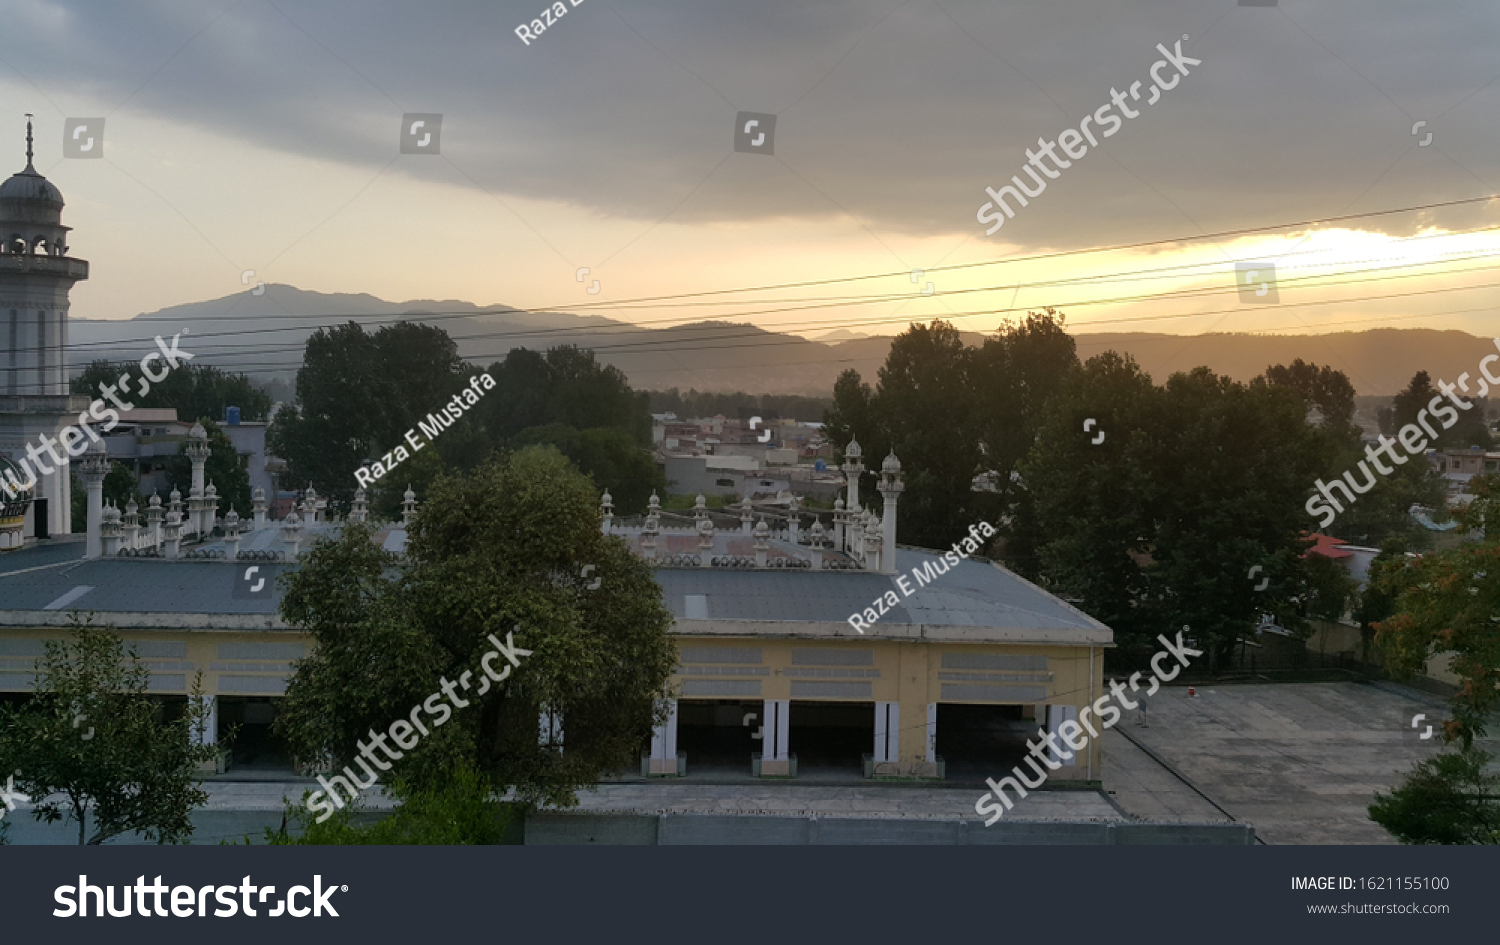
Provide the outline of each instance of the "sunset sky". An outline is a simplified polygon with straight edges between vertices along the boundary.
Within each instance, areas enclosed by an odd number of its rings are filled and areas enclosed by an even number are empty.
[[[425,5],[375,0],[354,20],[343,5],[260,0],[153,3],[147,15],[100,3],[0,0],[0,176],[23,167],[25,112],[36,113],[36,167],[64,192],[73,254],[91,261],[91,278],[73,290],[73,317],[116,318],[243,291],[242,276],[322,291],[590,312],[652,325],[721,317],[815,336],[833,330],[892,333],[913,319],[948,318],[966,330],[991,331],[1009,312],[1057,305],[1077,330],[1306,332],[1388,326],[1493,331],[1499,290],[1500,204],[1472,200],[1500,190],[1500,6],[1483,0],[1418,4],[1388,0],[1284,0],[1277,6],[1123,0],[998,5],[987,0],[579,2],[527,46],[513,31],[539,14],[543,0]],[[1040,136],[1051,140],[1140,80],[1185,33],[1190,74],[1077,161],[992,237],[975,218],[986,192],[1019,173]],[[735,152],[732,135],[738,111],[776,114],[773,156]],[[440,155],[399,153],[403,113],[442,113]],[[102,161],[63,158],[64,121],[106,117]],[[1275,261],[1278,303],[1241,302],[1235,261]],[[1269,226],[1438,204],[1450,206],[1345,220],[1316,230]],[[706,297],[697,293],[808,282],[818,285]],[[1142,243],[1150,247],[1090,254],[1079,250]],[[1169,242],[1246,229],[1250,234]],[[622,306],[626,299],[690,296]]]

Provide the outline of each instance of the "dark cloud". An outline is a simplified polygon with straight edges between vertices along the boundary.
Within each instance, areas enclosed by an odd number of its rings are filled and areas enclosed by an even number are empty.
[[[1096,0],[1000,6],[989,0],[761,0],[583,1],[527,46],[512,31],[540,14],[543,0],[417,4],[380,0],[355,4],[271,2],[42,3],[0,2],[0,58],[64,109],[90,102],[123,109],[111,122],[141,110],[259,146],[336,161],[370,174],[397,157],[397,126],[403,111],[443,113],[443,158],[400,156],[391,172],[580,206],[605,216],[690,223],[855,215],[876,232],[976,234],[985,185],[1000,185],[1022,170],[1025,149],[1072,126],[1148,73],[1159,52],[1189,33],[1184,52],[1203,61],[1180,84],[1070,169],[996,235],[1031,248],[1125,242],[1468,197],[1500,190],[1499,6],[1482,0],[1415,5],[1403,0],[1283,1],[1278,8],[1237,7],[1233,1]],[[775,157],[733,153],[730,132],[741,110],[776,113]],[[1405,235],[1419,225],[1473,226],[1491,217],[1474,208],[1380,220],[1381,228]],[[1422,119],[1435,137],[1420,148],[1410,126]]]

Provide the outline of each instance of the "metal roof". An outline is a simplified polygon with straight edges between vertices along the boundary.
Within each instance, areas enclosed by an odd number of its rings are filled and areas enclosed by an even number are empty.
[[[659,568],[654,572],[667,606],[678,622],[699,620],[841,624],[892,591],[898,600],[877,621],[882,627],[913,626],[1038,631],[1105,631],[1104,625],[1013,573],[984,560],[966,559],[922,587],[910,575],[942,557],[938,553],[899,547],[895,576],[863,571],[706,568]],[[22,613],[59,618],[68,610],[118,615],[163,615],[165,625],[179,622],[168,615],[222,616],[224,629],[254,617],[256,626],[281,626],[277,611],[282,597],[275,578],[296,566],[272,562],[119,558],[82,560],[83,541],[67,540],[0,555],[0,625],[17,622]],[[247,568],[258,567],[254,580],[267,579],[261,593],[248,594]],[[911,595],[904,593],[897,578],[904,576]]]

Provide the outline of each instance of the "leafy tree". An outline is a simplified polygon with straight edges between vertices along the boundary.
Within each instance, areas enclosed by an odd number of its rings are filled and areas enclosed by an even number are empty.
[[[45,655],[37,661],[36,696],[18,708],[0,709],[0,770],[17,771],[16,786],[34,799],[33,817],[51,824],[68,818],[77,823],[79,844],[98,844],[127,832],[161,843],[182,843],[193,833],[189,813],[208,799],[198,784],[197,764],[215,756],[216,747],[194,744],[193,733],[207,718],[196,684],[186,715],[163,723],[160,703],[147,692],[150,672],[114,631],[74,621],[71,639],[47,642]],[[87,835],[91,817],[94,833]]]
[[[990,473],[999,495],[994,517],[1005,521],[1006,559],[1018,572],[1034,578],[1039,575],[1038,549],[1045,537],[1040,533],[1031,495],[1014,476],[1035,442],[1047,405],[1067,387],[1079,367],[1074,339],[1066,333],[1064,316],[1049,307],[1042,313],[1030,312],[1020,324],[1007,324],[977,352],[974,384],[978,399],[976,422],[983,452],[981,466]]]
[[[644,511],[653,490],[664,494],[667,486],[664,473],[650,453],[640,447],[624,432],[618,429],[600,428],[579,431],[562,423],[527,429],[515,438],[515,447],[543,444],[553,445],[594,481],[599,492],[610,491],[617,514],[636,514]]]
[[[1489,755],[1473,748],[1462,751],[1438,755],[1416,765],[1403,784],[1388,795],[1377,793],[1375,802],[1368,808],[1370,817],[1404,844],[1500,844],[1500,777],[1488,772]]]
[[[378,459],[404,442],[404,434],[441,407],[468,382],[468,370],[451,338],[440,328],[403,322],[385,326],[368,335],[355,321],[332,329],[320,329],[308,339],[302,368],[297,372],[296,403],[282,407],[268,432],[268,451],[288,462],[287,483],[310,482],[323,494],[346,504],[357,485],[352,473],[367,460]]]
[[[624,433],[641,448],[651,446],[651,424],[646,395],[634,392],[620,369],[598,363],[593,352],[568,345],[549,349],[545,354],[525,349],[512,349],[503,362],[495,362],[488,370],[498,386],[475,410],[489,434],[492,446],[514,446],[514,438],[528,428],[560,424],[577,429],[612,428]]]
[[[121,399],[137,408],[176,408],[179,417],[208,417],[223,421],[229,406],[240,406],[242,420],[263,421],[268,418],[272,402],[269,395],[255,387],[246,375],[229,373],[213,366],[194,362],[179,363],[163,381],[151,383],[150,390],[143,396],[120,393]],[[138,363],[97,360],[90,363],[71,383],[72,392],[98,399],[102,385],[116,383],[122,374],[129,373],[133,380],[130,390],[139,391],[140,369]]]
[[[1320,366],[1297,359],[1290,365],[1274,365],[1267,368],[1265,374],[1251,383],[1263,383],[1290,388],[1298,393],[1309,410],[1316,410],[1320,416],[1319,425],[1344,440],[1358,440],[1360,431],[1353,421],[1355,409],[1355,388],[1344,373],[1328,366]]]
[[[1429,443],[1429,448],[1442,450],[1465,449],[1475,446],[1488,449],[1492,443],[1484,417],[1488,402],[1480,399],[1457,395],[1457,405],[1432,384],[1430,377],[1426,371],[1419,371],[1412,379],[1407,388],[1397,394],[1393,402],[1392,429],[1393,434],[1408,424],[1423,429],[1418,422],[1420,412],[1429,407],[1434,398],[1438,398],[1459,416],[1451,428],[1444,430],[1441,422],[1428,411],[1428,422],[1439,435]],[[1423,439],[1431,439],[1423,432]]]
[[[1157,394],[1150,379],[1132,359],[1110,351],[1088,360],[1048,409],[1040,423],[1036,443],[1018,470],[1044,536],[1038,551],[1042,578],[1051,588],[1115,630],[1122,643],[1151,638],[1160,628],[1137,603],[1148,594],[1146,568],[1152,547],[1151,486],[1137,457],[1151,448],[1149,428],[1145,424],[1150,403]],[[1097,435],[1082,428],[1088,418],[1106,435],[1102,443],[1092,443]]]
[[[1464,681],[1453,701],[1454,717],[1445,727],[1445,737],[1468,747],[1486,731],[1487,717],[1500,701],[1500,619],[1500,527],[1500,476],[1491,474],[1470,481],[1475,500],[1458,514],[1462,530],[1480,539],[1437,553],[1394,560],[1376,578],[1380,589],[1394,598],[1393,615],[1376,625],[1376,640],[1386,653],[1387,667],[1397,674],[1411,674],[1423,669],[1428,659],[1438,653],[1453,652],[1452,671]]]
[[[1304,589],[1305,577],[1297,577],[1307,515],[1302,507],[1312,478],[1310,432],[1301,399],[1285,388],[1241,385],[1202,368],[1172,377],[1159,389],[1134,363],[1111,352],[1089,360],[1078,376],[1054,401],[1021,474],[1045,536],[1040,549],[1043,576],[1049,584],[1116,629],[1124,646],[1151,639],[1164,627],[1190,625],[1213,669],[1265,612],[1298,613],[1292,598]],[[1246,575],[1259,564],[1274,580],[1264,593]],[[1082,424],[1092,417],[1106,438],[1098,444]]]
[[[870,407],[890,445],[902,462],[906,488],[898,508],[899,530],[907,542],[934,548],[948,547],[975,522],[986,517],[980,508],[982,500],[971,488],[980,467],[980,452],[975,419],[975,399],[972,384],[974,352],[965,346],[957,330],[939,319],[930,325],[914,324],[893,341]],[[877,442],[865,445],[865,465],[872,474],[878,474],[887,452]]]
[[[300,836],[289,835],[284,822],[281,831],[265,830],[269,845],[490,845],[503,843],[511,823],[522,814],[521,806],[493,800],[488,780],[469,765],[459,765],[442,784],[416,791],[399,779],[392,784],[390,793],[399,803],[392,814],[365,826],[355,822],[362,810],[356,801],[319,824],[304,806],[288,804],[287,816],[301,827]]]
[[[252,495],[249,481],[247,460],[237,450],[228,436],[217,423],[206,417],[197,421],[204,426],[210,451],[204,467],[205,489],[211,482],[217,490],[219,501],[217,514],[222,517],[232,508],[244,519],[252,515]],[[186,500],[192,486],[192,464],[185,452],[189,443],[185,440],[179,447],[178,455],[167,459],[164,465],[164,475],[170,487],[179,490]]]
[[[648,567],[619,540],[601,535],[595,488],[554,449],[532,448],[491,460],[464,476],[438,478],[412,527],[404,558],[396,560],[372,543],[369,529],[347,524],[338,541],[318,543],[300,569],[289,576],[281,613],[288,622],[315,636],[318,648],[297,669],[277,724],[300,758],[327,757],[337,766],[352,762],[358,741],[411,715],[412,707],[441,692],[441,681],[477,673],[493,635],[531,651],[505,682],[481,694],[471,690],[449,719],[396,762],[395,774],[417,791],[438,788],[469,763],[497,790],[516,789],[518,801],[571,804],[577,789],[632,764],[659,711],[657,704],[677,657],[667,632],[672,622]],[[538,743],[539,718],[544,707],[562,715],[567,751]],[[601,585],[591,592],[580,572],[586,563]]]

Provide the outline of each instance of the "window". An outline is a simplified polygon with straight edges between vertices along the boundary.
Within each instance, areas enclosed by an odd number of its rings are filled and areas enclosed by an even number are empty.
[[[733,487],[735,484],[732,479],[727,479],[721,478],[716,480],[716,486],[723,487]]]

